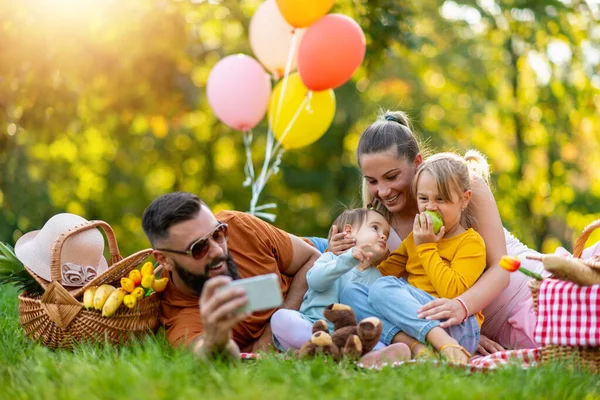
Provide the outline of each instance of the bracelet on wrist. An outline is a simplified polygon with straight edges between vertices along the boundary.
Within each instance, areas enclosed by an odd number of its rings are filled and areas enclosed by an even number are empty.
[[[458,297],[454,299],[456,300],[460,303],[464,310],[466,314],[464,319],[461,322],[461,323],[466,321],[469,318],[470,314],[468,308],[466,304],[461,298]]]

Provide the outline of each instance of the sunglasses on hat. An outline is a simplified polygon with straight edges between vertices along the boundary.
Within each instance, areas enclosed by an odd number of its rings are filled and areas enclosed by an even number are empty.
[[[197,260],[201,259],[208,253],[209,245],[209,239],[212,239],[215,243],[220,244],[226,243],[228,236],[228,224],[220,222],[212,232],[192,243],[187,251],[176,250],[161,248],[156,250],[191,256],[193,258]]]

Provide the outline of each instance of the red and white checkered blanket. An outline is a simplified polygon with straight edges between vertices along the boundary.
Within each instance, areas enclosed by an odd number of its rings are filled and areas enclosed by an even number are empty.
[[[538,315],[535,333],[535,341],[541,345],[582,346],[600,346],[600,285],[582,286],[569,282],[553,279],[546,279],[540,283],[538,302]]]
[[[523,368],[527,368],[536,364],[541,359],[540,349],[523,349],[521,350],[511,350],[498,352],[485,356],[476,356],[472,357],[468,365],[452,364],[453,367],[462,368],[471,372],[484,372],[489,370],[493,370],[499,367],[510,364],[513,365],[518,365]],[[402,365],[410,365],[416,363],[428,363],[434,365],[442,364],[438,361],[418,361],[412,360],[405,362],[399,362],[391,364],[392,367],[398,367]],[[242,359],[247,360],[251,360],[260,359],[260,354],[252,353],[242,353]],[[356,363],[358,367],[366,368],[359,363]]]

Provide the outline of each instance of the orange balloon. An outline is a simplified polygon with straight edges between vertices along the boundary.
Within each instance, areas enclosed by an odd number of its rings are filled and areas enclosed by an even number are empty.
[[[288,23],[294,27],[299,28],[307,27],[309,26],[329,12],[332,7],[335,0],[276,0],[276,1],[281,13]]]
[[[339,14],[328,14],[312,25],[307,29],[301,42],[298,55],[298,70],[305,86],[314,91],[318,91],[337,88],[350,79],[363,60],[366,52],[366,40],[363,32],[357,22],[347,16]]]

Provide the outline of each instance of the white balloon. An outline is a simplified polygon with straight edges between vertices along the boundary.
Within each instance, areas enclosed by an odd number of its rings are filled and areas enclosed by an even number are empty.
[[[278,8],[275,0],[267,0],[258,7],[251,20],[249,28],[249,34],[250,44],[256,57],[268,70],[279,78],[284,75],[294,33],[294,28],[285,21]],[[291,65],[290,72],[297,68],[297,55],[300,41],[306,29],[295,29],[295,39],[293,60]]]

